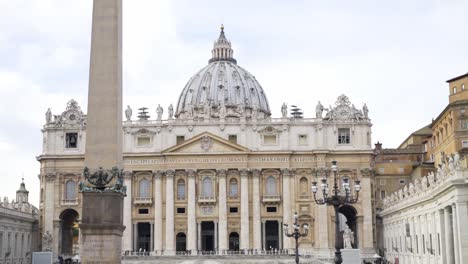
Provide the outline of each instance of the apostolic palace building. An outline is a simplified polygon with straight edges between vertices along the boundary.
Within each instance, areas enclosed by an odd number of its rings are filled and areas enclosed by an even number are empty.
[[[330,175],[330,163],[336,159],[339,167],[338,177],[341,183],[347,178],[351,183],[351,189],[356,179],[362,183],[358,203],[340,207],[341,216],[354,232],[356,242],[353,246],[361,249],[361,254],[373,256],[375,245],[375,220],[373,187],[373,152],[371,142],[371,124],[366,104],[357,109],[345,95],[340,95],[335,102],[327,102],[328,107],[323,107],[319,101],[312,117],[304,116],[299,108],[288,109],[287,105],[273,107],[282,108],[282,117],[272,117],[267,93],[253,75],[236,63],[231,46],[222,28],[219,38],[215,41],[208,64],[191,77],[181,92],[176,106],[154,106],[137,110],[127,106],[123,128],[123,144],[126,196],[124,202],[124,223],[126,227],[122,241],[122,251],[143,251],[169,255],[181,252],[195,254],[205,251],[225,252],[229,250],[277,250],[294,248],[293,240],[284,235],[283,224],[292,225],[296,211],[300,224],[311,226],[308,235],[300,240],[300,247],[324,256],[332,256],[335,234],[335,217],[333,207],[315,204],[310,184]],[[86,130],[86,116],[81,110],[77,101],[70,100],[64,112],[52,116],[50,109],[46,115],[47,122],[43,129],[43,150],[38,159],[41,165],[40,230],[42,238],[47,232],[52,235],[52,249],[55,254],[71,255],[81,252],[79,226],[82,213],[82,199],[78,186],[83,177]]]

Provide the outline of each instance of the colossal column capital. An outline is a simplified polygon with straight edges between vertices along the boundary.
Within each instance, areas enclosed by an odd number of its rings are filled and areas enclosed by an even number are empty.
[[[362,177],[370,177],[372,175],[373,171],[371,168],[361,168],[360,171]]]
[[[164,171],[162,170],[155,170],[154,172],[153,170],[153,174],[156,179],[160,179],[164,174]]]
[[[255,177],[259,177],[260,175],[261,170],[259,169],[252,169],[251,172],[252,172],[252,176]]]
[[[188,177],[191,178],[196,176],[196,170],[191,169],[187,169],[186,172]]]
[[[124,179],[129,179],[131,180],[134,174],[133,171],[124,171],[123,175]]]
[[[248,177],[248,175],[249,169],[245,168],[243,168],[239,170],[241,178],[242,177]]]
[[[292,174],[291,169],[287,168],[283,168],[282,167],[281,172],[284,177],[292,176]]]
[[[223,169],[217,169],[217,176],[220,177],[226,177],[227,173],[227,170]]]
[[[174,177],[175,173],[175,170],[171,169],[167,170],[165,172],[166,177]]]

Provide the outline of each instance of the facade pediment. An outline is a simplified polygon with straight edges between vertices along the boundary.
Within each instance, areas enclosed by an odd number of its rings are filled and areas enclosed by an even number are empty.
[[[204,132],[182,143],[172,147],[162,152],[163,153],[227,153],[231,153],[235,152],[244,153],[251,151],[249,149],[237,144],[231,142],[225,139],[207,132]]]

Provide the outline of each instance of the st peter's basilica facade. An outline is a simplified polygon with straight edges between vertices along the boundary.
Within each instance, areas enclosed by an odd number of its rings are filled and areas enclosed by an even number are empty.
[[[283,105],[281,118],[272,118],[266,93],[254,76],[236,63],[231,45],[222,31],[214,46],[209,64],[192,76],[181,93],[176,107],[170,106],[165,110],[157,105],[155,119],[149,119],[146,109],[140,109],[138,117],[129,106],[125,112],[127,119],[123,124],[124,166],[127,195],[124,201],[124,232],[122,251],[143,251],[171,255],[181,252],[195,254],[205,251],[222,253],[228,251],[293,249],[294,241],[283,234],[283,224],[292,224],[294,212],[298,214],[299,223],[310,225],[309,235],[300,239],[300,248],[314,250],[318,255],[332,256],[335,236],[333,208],[316,204],[311,189],[311,183],[328,176],[331,162],[337,160],[339,168],[339,180],[361,181],[362,189],[358,203],[341,207],[340,211],[347,224],[355,233],[355,247],[360,248],[363,255],[373,255],[375,246],[374,223],[371,127],[367,106],[357,109],[345,95],[340,95],[334,105],[326,108],[318,102],[313,118],[304,117],[295,110],[289,116],[287,106]],[[43,129],[43,150],[38,159],[41,165],[40,233],[52,233],[54,254],[71,255],[80,251],[79,219],[82,214],[81,195],[78,190],[79,181],[83,179],[84,148],[86,139],[86,117],[75,100],[71,100],[62,114],[53,116],[50,110],[46,114],[46,123]]]

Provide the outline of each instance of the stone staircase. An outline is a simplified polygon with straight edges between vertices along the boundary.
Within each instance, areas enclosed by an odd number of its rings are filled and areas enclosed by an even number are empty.
[[[257,256],[253,255],[245,256],[247,255],[239,255],[231,256],[225,255],[221,256],[218,255],[214,256],[174,256],[170,257],[166,256],[126,256],[122,258],[122,264],[148,264],[152,263],[165,264],[248,264],[252,263],[261,264],[294,264],[295,260],[294,256],[280,255],[261,255]],[[332,262],[326,262],[311,258],[300,258],[300,264],[327,264]]]

